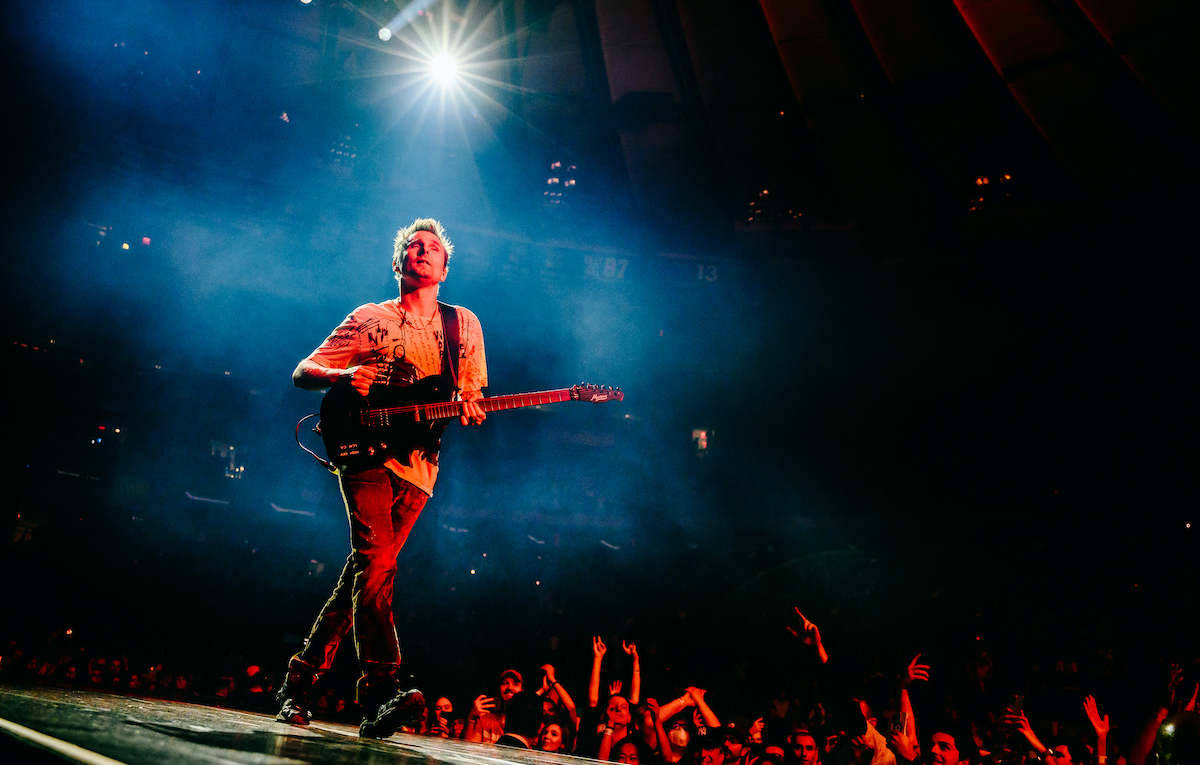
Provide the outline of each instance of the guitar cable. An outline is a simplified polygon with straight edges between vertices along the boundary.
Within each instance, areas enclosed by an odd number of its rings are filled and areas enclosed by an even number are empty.
[[[338,468],[332,462],[321,457],[302,443],[299,438],[299,431],[301,426],[305,421],[314,417],[319,417],[319,414],[314,413],[301,418],[296,425],[295,436],[298,446],[303,450],[308,453],[328,470],[335,475],[339,474]],[[320,434],[319,423],[312,429],[314,433]]]

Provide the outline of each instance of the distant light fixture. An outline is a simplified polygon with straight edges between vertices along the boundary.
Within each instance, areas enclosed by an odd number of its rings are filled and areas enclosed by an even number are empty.
[[[301,0],[301,3],[306,5],[311,4],[312,0]]]
[[[127,243],[123,243],[122,245],[122,249],[127,250],[129,249],[129,244]]]
[[[387,27],[382,27],[379,31],[378,35],[381,40],[386,42],[391,39],[392,35],[392,31]]]
[[[430,65],[430,72],[434,79],[444,86],[450,84],[456,78],[458,69],[457,64],[452,56],[447,52],[443,51],[435,56]]]

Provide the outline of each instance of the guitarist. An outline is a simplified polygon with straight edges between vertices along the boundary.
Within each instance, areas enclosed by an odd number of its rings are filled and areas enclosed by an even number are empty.
[[[317,679],[330,667],[341,640],[352,630],[361,673],[355,691],[363,716],[360,737],[384,738],[420,715],[425,701],[420,691],[399,688],[400,647],[394,623],[392,604],[397,556],[434,487],[438,471],[436,446],[425,445],[399,451],[382,466],[338,476],[349,519],[352,551],[331,596],[316,619],[304,648],[289,661],[287,678],[277,694],[281,707],[277,720],[305,726],[311,716],[312,688]],[[453,370],[463,404],[462,425],[483,423],[486,415],[477,403],[487,379],[482,333],[477,317],[469,310],[440,303],[436,298],[454,248],[440,223],[432,219],[418,219],[397,233],[392,264],[400,290],[400,298],[359,306],[293,372],[294,385],[312,391],[343,385],[365,397],[373,385],[408,385],[419,379]]]

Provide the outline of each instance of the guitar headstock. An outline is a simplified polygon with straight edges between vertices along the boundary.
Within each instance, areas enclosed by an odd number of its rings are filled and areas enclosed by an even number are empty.
[[[591,384],[581,383],[570,388],[571,400],[585,401],[593,403],[600,403],[610,401],[622,401],[624,395],[620,388],[614,388]]]

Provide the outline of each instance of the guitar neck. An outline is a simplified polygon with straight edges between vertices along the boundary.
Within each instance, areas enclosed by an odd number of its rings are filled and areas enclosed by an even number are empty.
[[[571,400],[571,389],[565,388],[555,390],[506,395],[484,398],[475,402],[487,413],[504,410],[565,402]],[[462,416],[462,401],[451,401],[417,405],[402,408],[403,411],[416,412],[419,419],[424,420],[444,419]]]

